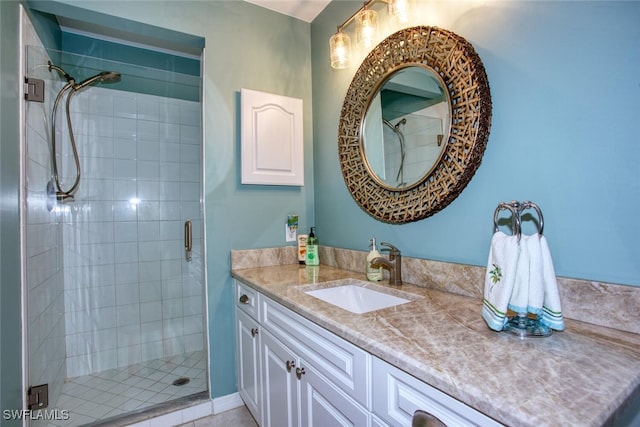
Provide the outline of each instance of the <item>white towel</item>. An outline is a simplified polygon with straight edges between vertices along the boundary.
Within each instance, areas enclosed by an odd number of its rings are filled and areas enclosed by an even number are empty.
[[[485,279],[482,316],[490,328],[497,331],[501,331],[508,320],[506,316],[507,309],[512,293],[515,281],[519,250],[519,245],[517,236],[509,236],[499,231],[492,236]]]
[[[547,242],[545,236],[534,235],[521,235],[520,249],[515,282],[508,308],[518,313],[530,313],[535,314],[540,322],[550,328],[557,330],[564,330],[564,325],[554,268]]]
[[[513,290],[507,307],[517,313],[526,314],[529,309],[530,286],[531,258],[529,255],[532,237],[535,237],[535,240],[539,240],[536,236],[522,235],[520,239],[518,260],[516,268],[516,272]]]
[[[544,296],[542,315],[539,319],[541,323],[552,329],[560,331],[565,327],[562,313],[559,293],[551,254],[545,237],[541,235],[540,240],[543,288]]]

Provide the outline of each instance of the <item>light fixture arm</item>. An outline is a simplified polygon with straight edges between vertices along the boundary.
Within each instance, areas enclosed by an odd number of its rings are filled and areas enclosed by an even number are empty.
[[[376,11],[367,9],[373,4],[377,2],[381,2],[387,4],[388,13],[396,17],[397,11],[392,13],[392,9],[395,11],[398,7],[392,7],[398,0],[365,0],[363,4],[360,8],[341,24],[337,26],[337,32],[329,38],[331,68],[336,69],[344,69],[350,67],[351,55],[351,44],[350,37],[342,31],[355,20],[356,22],[356,42],[361,48],[369,50],[376,43],[378,28],[378,15]]]
[[[362,6],[346,20],[340,25],[337,28],[338,32],[342,31],[345,27],[351,23],[360,12],[366,9],[372,4],[376,2],[379,2],[388,3],[388,0],[366,0]]]

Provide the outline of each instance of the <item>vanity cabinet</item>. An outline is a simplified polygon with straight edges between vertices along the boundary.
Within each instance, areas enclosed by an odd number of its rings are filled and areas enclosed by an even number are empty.
[[[495,421],[361,349],[236,280],[236,301],[239,393],[258,423],[264,427],[360,426],[364,427],[411,426],[414,411],[419,409],[431,414],[449,426],[501,426]]]
[[[264,427],[323,426],[369,426],[371,414],[367,406],[369,402],[369,379],[370,355],[347,342],[301,317],[240,283],[236,281],[236,328],[238,359],[238,386],[240,395],[255,419]]]

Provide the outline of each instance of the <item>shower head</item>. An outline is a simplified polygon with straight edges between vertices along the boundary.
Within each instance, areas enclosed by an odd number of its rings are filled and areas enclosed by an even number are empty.
[[[96,75],[86,79],[79,83],[73,86],[73,90],[77,91],[87,86],[99,83],[113,83],[117,82],[121,80],[121,74],[116,72],[108,71],[103,71]]]

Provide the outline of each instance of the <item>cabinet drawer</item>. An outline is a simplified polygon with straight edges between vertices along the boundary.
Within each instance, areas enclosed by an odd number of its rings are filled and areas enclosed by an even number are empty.
[[[412,424],[412,418],[415,411],[422,410],[436,417],[446,425],[459,427],[468,426],[499,427],[501,424],[457,400],[377,358],[373,356],[373,412],[392,426],[408,426]]]
[[[237,307],[255,319],[259,321],[259,293],[251,287],[245,285],[239,281],[235,280],[235,299]]]
[[[339,337],[307,320],[297,314],[266,297],[262,296],[260,302],[261,317],[263,326],[286,345],[293,350],[303,359],[313,365],[318,372],[326,377],[348,395],[365,407],[370,408],[369,388],[370,382],[370,355]]]

